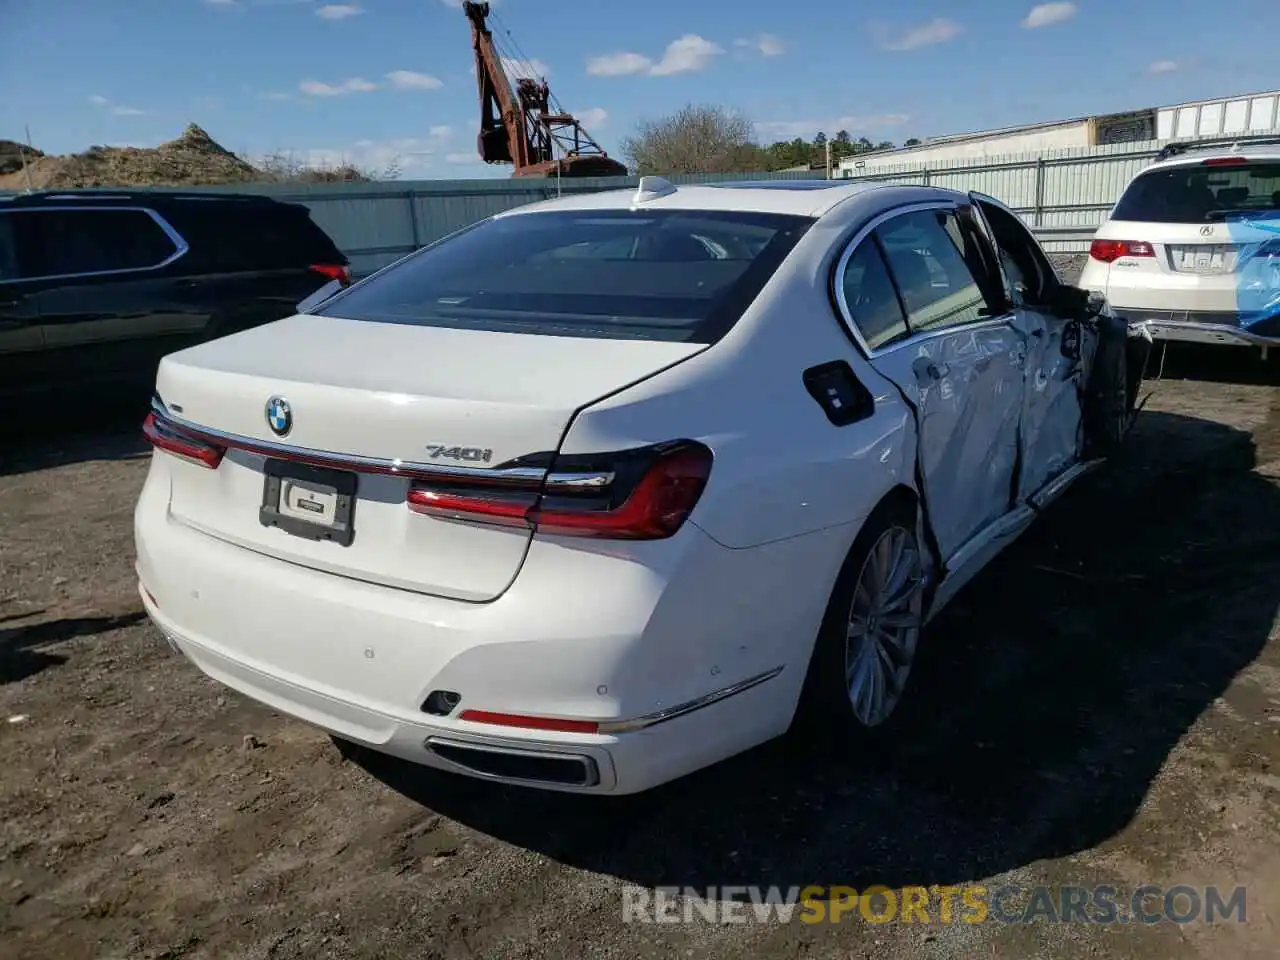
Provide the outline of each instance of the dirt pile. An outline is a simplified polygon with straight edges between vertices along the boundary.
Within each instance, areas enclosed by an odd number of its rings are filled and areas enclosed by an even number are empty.
[[[317,182],[369,179],[355,168],[313,169],[296,165],[288,169],[272,163],[255,166],[223,147],[198,125],[190,123],[181,136],[154,148],[94,146],[79,155],[51,156],[29,149],[27,153],[27,172],[23,173],[17,143],[0,140],[0,190],[21,190],[26,188],[28,176],[33,189],[144,186],[187,186],[292,181]]]
[[[24,154],[26,163],[31,163],[35,160],[45,156],[42,152],[26,146],[15,141],[0,139],[0,175],[22,171]]]

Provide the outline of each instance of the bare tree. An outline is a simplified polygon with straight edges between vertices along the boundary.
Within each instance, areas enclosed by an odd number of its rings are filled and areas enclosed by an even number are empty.
[[[639,174],[692,174],[738,172],[761,168],[760,150],[754,140],[754,126],[746,116],[719,106],[689,104],[670,116],[657,120],[644,120],[639,123],[635,135],[624,139],[621,145],[630,169]]]

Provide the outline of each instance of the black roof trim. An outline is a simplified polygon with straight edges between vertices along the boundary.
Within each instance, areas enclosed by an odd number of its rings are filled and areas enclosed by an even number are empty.
[[[143,190],[95,188],[62,190],[50,189],[15,195],[6,199],[5,204],[17,207],[37,207],[49,204],[112,204],[151,205],[160,203],[221,201],[267,205],[285,205],[283,201],[264,195],[215,192],[199,192],[170,189]]]
[[[783,179],[721,181],[705,183],[696,185],[723,188],[771,189],[782,190],[815,190],[848,187],[851,182],[847,179]]]

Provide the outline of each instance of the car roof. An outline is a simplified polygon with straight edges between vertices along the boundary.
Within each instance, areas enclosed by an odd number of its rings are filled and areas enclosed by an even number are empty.
[[[49,205],[124,206],[150,206],[189,202],[220,202],[263,205],[281,205],[279,201],[265,195],[156,189],[141,190],[96,188],[89,189],[59,190],[51,189],[15,195],[3,199],[3,203],[19,208],[38,208]]]
[[[845,180],[756,180],[728,181],[706,184],[677,185],[656,177],[643,177],[638,187],[600,192],[578,192],[504,211],[497,216],[517,215],[535,212],[645,208],[654,209],[771,213],[819,218],[844,201],[857,196],[875,196],[889,206],[915,199],[954,199],[961,194],[930,187]],[[639,199],[639,192],[647,188],[655,191],[650,198]]]
[[[1247,159],[1280,160],[1280,137],[1272,136],[1251,137],[1244,136],[1234,139],[1222,139],[1171,143],[1162,148],[1156,161],[1148,169],[1197,164],[1211,158],[1240,157]]]

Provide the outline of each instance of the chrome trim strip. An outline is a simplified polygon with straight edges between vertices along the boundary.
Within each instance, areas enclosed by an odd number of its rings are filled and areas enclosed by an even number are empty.
[[[743,692],[777,677],[784,670],[784,665],[779,665],[771,670],[747,679],[685,703],[628,720],[599,722],[598,734],[616,734],[633,732],[648,728],[691,713]]]
[[[1038,512],[1043,510],[1060,496],[1079,479],[1102,465],[1103,459],[1094,459],[1077,463],[1047,482],[1038,490],[1027,497],[1027,504]]]
[[[861,227],[846,244],[831,273],[830,281],[841,321],[869,361],[907,346],[913,346],[937,337],[967,331],[973,331],[1004,325],[1012,314],[1007,314],[994,318],[984,318],[975,322],[960,324],[914,334],[876,349],[869,348],[852,316],[845,294],[842,279],[850,259],[858,247],[878,226],[897,217],[911,213],[938,209],[954,211],[958,210],[956,202],[936,200],[901,205],[877,215]]]
[[[257,454],[295,460],[361,472],[445,479],[451,478],[485,480],[492,482],[542,482],[547,470],[538,468],[508,468],[504,469],[443,466],[438,464],[344,454],[261,440],[203,426],[171,413],[160,398],[153,398],[151,406],[154,413],[195,436],[235,449]]]
[[[548,784],[589,788],[599,785],[600,781],[598,766],[593,758],[580,754],[563,752],[527,750],[432,736],[425,739],[423,745],[438,760],[470,775],[505,783],[519,783],[544,786]],[[582,765],[583,777],[579,782],[549,779],[537,779],[506,777],[472,767],[437,752],[436,746],[474,752],[563,762],[573,761]]]
[[[128,211],[145,213],[160,227],[175,247],[175,252],[159,263],[145,267],[118,269],[18,278],[2,282],[9,283],[30,283],[73,278],[107,276],[124,276],[150,273],[167,267],[185,255],[189,250],[189,244],[165,219],[152,209],[140,206],[78,206],[28,207],[0,210],[0,214],[39,213],[54,211]]]
[[[564,472],[548,473],[545,468],[523,467],[497,468],[466,467],[337,453],[248,437],[200,425],[171,412],[160,398],[152,397],[151,408],[156,416],[198,438],[241,451],[360,472],[403,476],[427,480],[470,480],[498,484],[543,484],[550,490],[602,489],[612,483],[615,475],[611,472]]]

